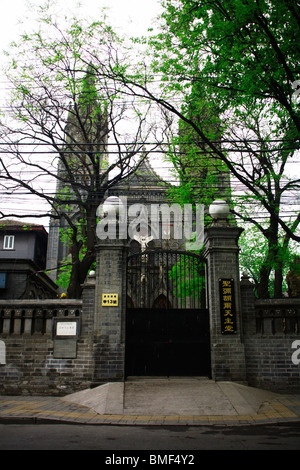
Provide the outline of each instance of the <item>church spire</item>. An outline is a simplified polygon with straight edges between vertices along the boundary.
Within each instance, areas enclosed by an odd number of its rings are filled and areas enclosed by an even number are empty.
[[[65,131],[67,139],[71,143],[81,143],[94,145],[101,144],[107,145],[108,124],[107,109],[104,98],[100,96],[97,86],[97,78],[95,74],[95,69],[90,63],[85,74],[78,83],[78,95],[69,111],[68,119]]]
[[[96,190],[99,186],[99,181],[105,169],[108,158],[107,145],[109,128],[108,123],[108,114],[105,103],[97,89],[97,78],[93,67],[90,63],[85,74],[77,83],[77,94],[68,112],[67,122],[64,131],[64,150],[60,152],[56,193],[58,202],[55,213],[65,214],[59,220],[51,219],[50,224],[47,264],[47,268],[50,269],[52,279],[56,281],[59,266],[65,262],[69,255],[68,240],[62,241],[59,233],[67,233],[68,224],[66,217],[74,222],[81,217],[81,210],[87,195],[96,194]]]

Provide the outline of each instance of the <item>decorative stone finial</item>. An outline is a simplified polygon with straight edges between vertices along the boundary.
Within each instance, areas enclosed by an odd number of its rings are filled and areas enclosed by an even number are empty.
[[[230,210],[229,205],[224,200],[218,199],[217,198],[209,207],[209,213],[213,220],[213,224],[219,221],[225,223],[223,222],[227,222],[228,216],[229,218]]]

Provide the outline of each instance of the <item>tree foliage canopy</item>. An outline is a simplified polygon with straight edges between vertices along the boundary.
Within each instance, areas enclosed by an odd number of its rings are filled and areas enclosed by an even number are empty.
[[[190,141],[189,150],[177,165],[181,173],[188,160],[195,172],[188,182],[189,189],[195,188],[195,183],[201,186],[201,168],[206,168],[202,160],[223,162],[230,172],[232,189],[231,197],[232,211],[238,218],[254,225],[263,236],[265,245],[264,258],[260,264],[260,278],[258,290],[260,296],[268,296],[268,284],[271,271],[275,270],[275,296],[281,296],[283,260],[287,260],[289,240],[300,241],[297,230],[300,220],[300,215],[295,210],[300,184],[299,176],[291,170],[299,158],[300,105],[297,88],[300,84],[299,77],[300,8],[299,2],[292,0],[229,0],[213,2],[209,0],[165,0],[160,33],[150,40],[154,51],[153,70],[160,75],[165,97],[177,91],[182,96],[182,106],[178,107],[174,102],[160,99],[160,103],[171,113],[176,114],[190,131],[181,142],[189,135]],[[201,103],[206,102],[221,122],[222,134],[218,137],[212,132],[214,125],[209,125]],[[195,135],[199,140],[195,147]]]

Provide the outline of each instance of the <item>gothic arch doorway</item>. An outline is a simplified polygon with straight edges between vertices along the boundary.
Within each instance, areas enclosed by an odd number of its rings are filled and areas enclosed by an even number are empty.
[[[157,308],[164,309],[168,309],[172,308],[171,304],[167,298],[164,294],[160,294],[154,301],[152,308],[157,309]]]
[[[191,253],[175,251],[159,250],[154,251],[150,250],[130,255],[127,262],[127,295],[132,301],[127,304],[126,317],[126,339],[125,360],[126,376],[203,376],[210,377],[210,360],[209,317],[207,305],[205,278],[205,262],[201,256]]]

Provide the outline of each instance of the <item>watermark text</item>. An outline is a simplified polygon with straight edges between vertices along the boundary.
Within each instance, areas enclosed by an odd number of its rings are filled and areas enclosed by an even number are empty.
[[[156,240],[160,239],[167,240],[184,240],[187,249],[192,250],[200,249],[203,245],[204,233],[204,204],[186,204],[182,206],[179,204],[153,204],[147,205],[139,203],[133,204],[128,206],[126,196],[118,198],[108,199],[98,207],[97,212],[99,219],[96,231],[98,238],[102,240],[109,239],[125,239],[130,238],[139,241],[144,248],[150,240]]]

